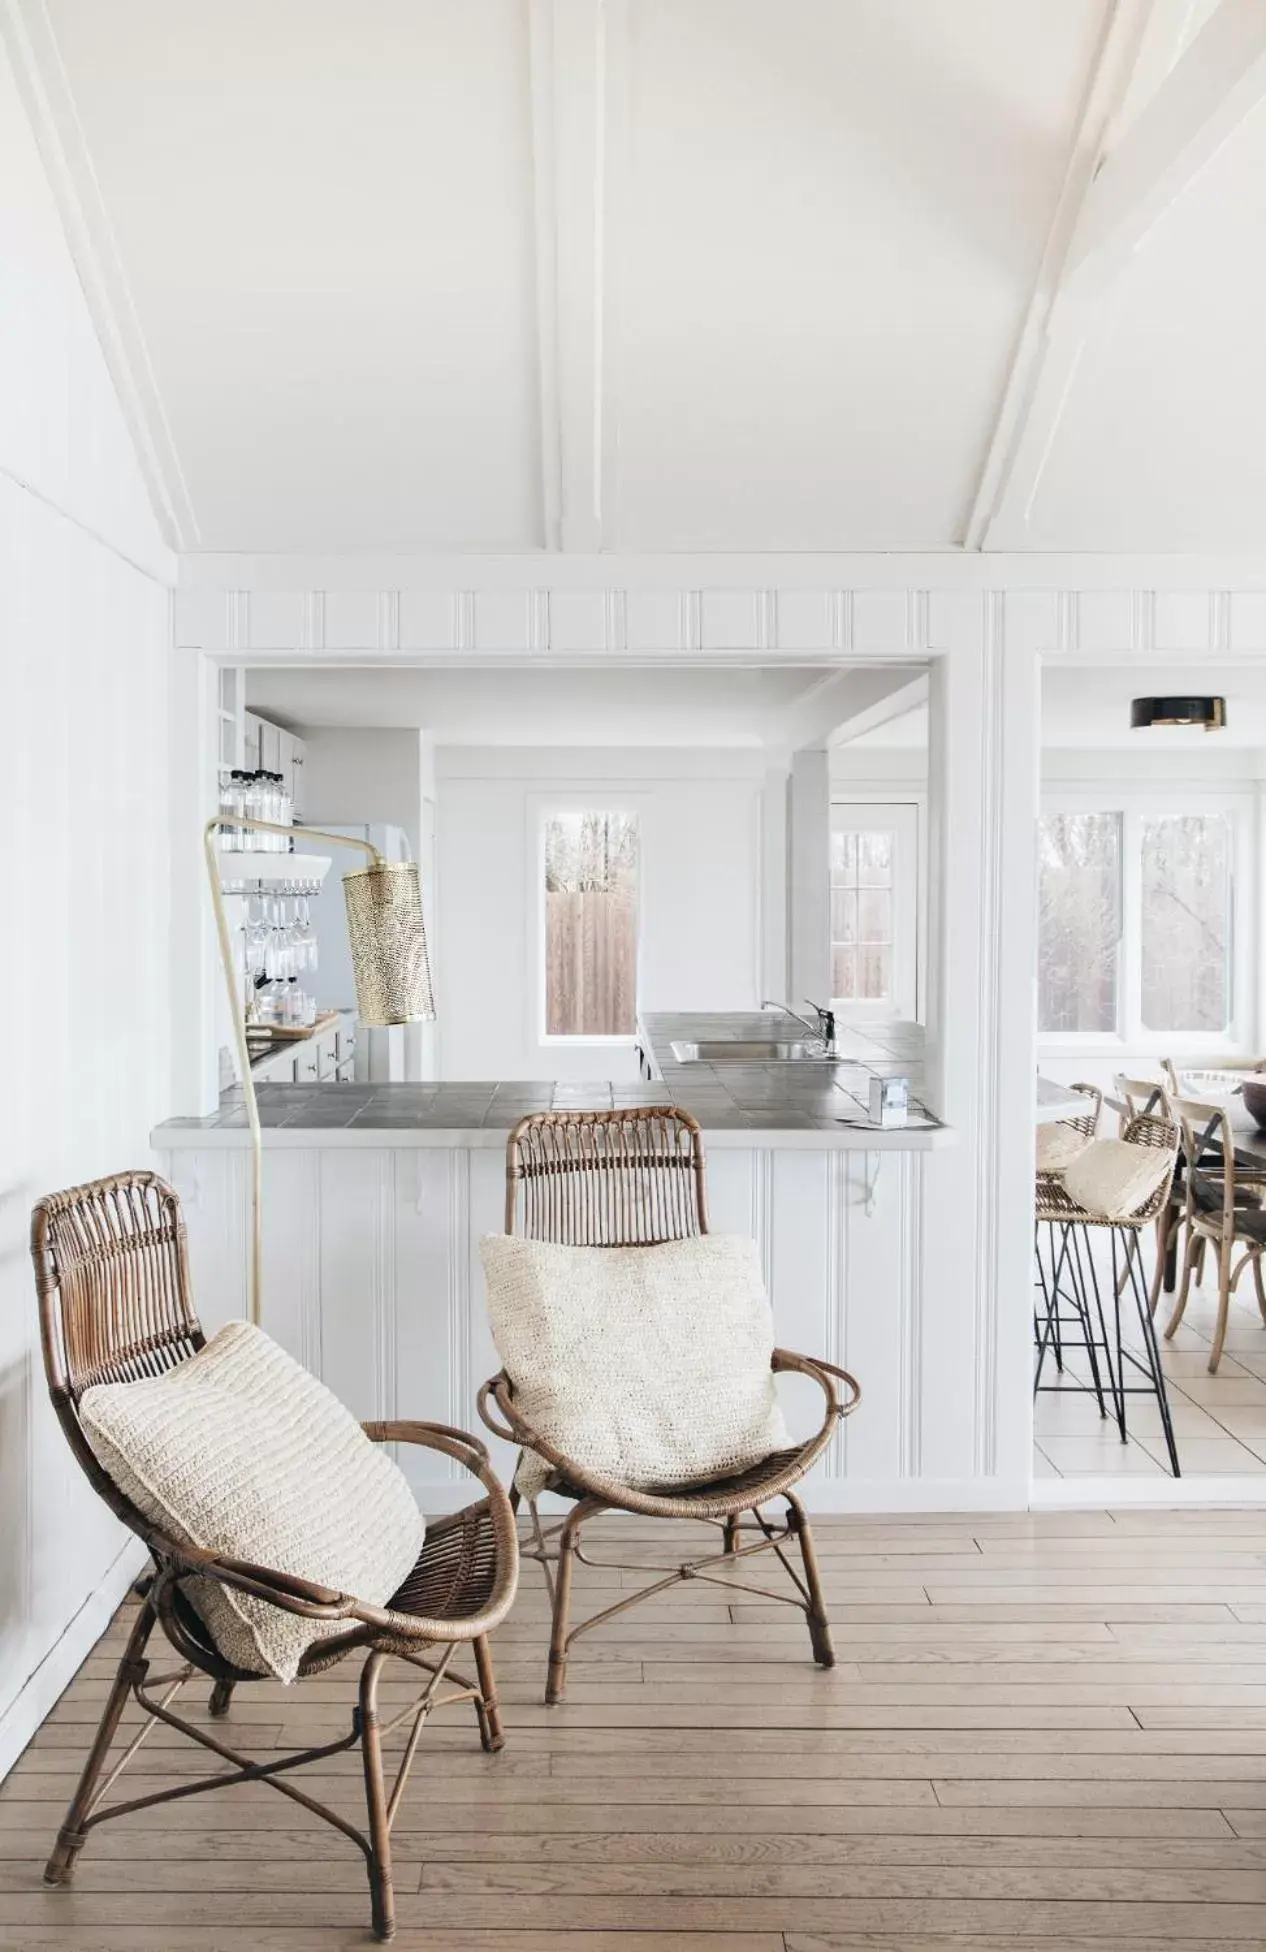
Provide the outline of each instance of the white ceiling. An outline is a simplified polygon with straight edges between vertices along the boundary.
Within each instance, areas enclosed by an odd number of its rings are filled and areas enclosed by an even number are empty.
[[[29,27],[38,79],[97,254],[112,265],[117,357],[149,428],[169,530],[184,549],[244,551],[360,549],[894,550],[951,547],[1154,550],[1260,547],[1266,530],[1266,110],[1222,117],[1212,159],[1089,293],[1066,303],[1061,276],[1098,160],[1127,142],[1149,100],[1177,80],[1215,1],[1208,0],[698,0],[10,0]]]
[[[586,666],[481,671],[311,667],[253,668],[247,672],[247,706],[293,729],[334,728],[423,728],[445,745],[727,747],[788,748],[825,743],[838,726],[864,711],[866,724],[899,707],[920,674],[913,667],[854,667],[824,672],[821,666],[744,668],[676,665],[670,667],[598,669]]]
[[[1253,749],[1266,752],[1266,671],[1246,665],[1156,668],[1063,666],[1048,660],[1042,671],[1041,738],[1044,747],[1075,751],[1112,748],[1137,753],[1193,750],[1215,760],[1218,751]],[[1218,733],[1206,733],[1199,728],[1159,727],[1137,732],[1130,727],[1131,699],[1162,690],[1169,695],[1221,695],[1226,699],[1227,723]],[[917,706],[850,741],[850,749],[926,747],[928,732],[927,707]]]

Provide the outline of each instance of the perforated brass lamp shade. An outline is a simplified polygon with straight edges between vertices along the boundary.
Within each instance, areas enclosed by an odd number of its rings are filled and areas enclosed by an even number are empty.
[[[435,1011],[417,865],[412,862],[390,863],[379,860],[369,867],[343,877],[359,1021],[367,1027],[383,1027],[434,1020]]]

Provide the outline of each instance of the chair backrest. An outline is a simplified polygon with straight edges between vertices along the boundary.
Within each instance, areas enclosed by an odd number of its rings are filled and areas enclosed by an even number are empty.
[[[1113,1081],[1113,1095],[1125,1104],[1126,1111],[1119,1115],[1122,1137],[1130,1120],[1142,1115],[1169,1120],[1169,1104],[1165,1085],[1155,1081],[1132,1078],[1124,1074],[1115,1074]]]
[[[1076,1130],[1089,1138],[1096,1137],[1102,1106],[1103,1092],[1097,1087],[1084,1081],[1071,1085],[1071,1090],[1087,1099],[1087,1108],[1084,1114],[1059,1120],[1060,1125]]]
[[[691,1115],[675,1107],[639,1107],[609,1111],[554,1111],[530,1114],[514,1127],[507,1144],[506,1232],[560,1244],[604,1246],[653,1245],[691,1237],[708,1231],[704,1154],[700,1126]]]
[[[32,1214],[31,1247],[39,1305],[43,1358],[51,1399],[73,1450],[98,1491],[133,1529],[149,1531],[145,1521],[100,1467],[82,1429],[77,1408],[84,1391],[96,1383],[132,1381],[162,1373],[192,1356],[206,1341],[191,1304],[186,1238],[177,1195],[165,1181],[150,1172],[129,1172],[49,1195],[38,1203]]]
[[[1201,1219],[1216,1227],[1220,1224],[1228,1239],[1233,1237],[1236,1201],[1236,1175],[1233,1134],[1226,1105],[1179,1097],[1173,1101],[1172,1110],[1179,1122],[1186,1165],[1185,1181],[1188,1219]]]

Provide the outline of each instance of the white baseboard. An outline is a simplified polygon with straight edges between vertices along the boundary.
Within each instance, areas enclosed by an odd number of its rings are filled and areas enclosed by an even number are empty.
[[[1266,1476],[1235,1475],[1183,1478],[1116,1475],[1034,1479],[1029,1497],[1033,1509],[1115,1509],[1128,1506],[1182,1508],[1246,1507],[1260,1509],[1266,1506]]]
[[[149,1557],[141,1540],[129,1537],[95,1590],[86,1599],[0,1718],[0,1780],[8,1773],[102,1635],[134,1581],[141,1575]]]

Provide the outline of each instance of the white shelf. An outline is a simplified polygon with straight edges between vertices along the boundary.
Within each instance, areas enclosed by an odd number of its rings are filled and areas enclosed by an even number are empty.
[[[222,851],[219,855],[221,884],[245,882],[323,881],[331,865],[331,858],[308,854],[286,854],[260,850]]]

